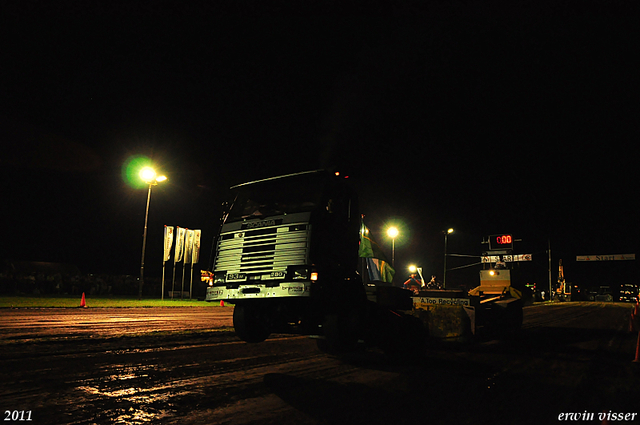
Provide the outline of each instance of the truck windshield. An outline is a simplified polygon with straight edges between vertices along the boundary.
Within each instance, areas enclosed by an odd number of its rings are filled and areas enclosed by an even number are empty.
[[[310,173],[264,181],[243,185],[234,189],[236,196],[226,222],[230,222],[256,218],[265,218],[270,216],[312,211],[320,204],[322,195],[325,177],[322,173]]]

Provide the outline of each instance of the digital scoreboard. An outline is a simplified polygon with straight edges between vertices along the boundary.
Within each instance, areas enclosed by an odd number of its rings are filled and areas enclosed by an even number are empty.
[[[508,234],[498,234],[489,236],[489,250],[513,250],[513,239],[512,235]]]

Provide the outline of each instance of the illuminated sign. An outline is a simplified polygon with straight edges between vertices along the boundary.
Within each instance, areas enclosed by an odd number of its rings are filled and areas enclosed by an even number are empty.
[[[532,254],[521,254],[517,255],[501,255],[503,256],[495,255],[487,255],[481,257],[481,263],[493,263],[497,262],[501,260],[506,263],[507,262],[515,262],[528,261],[532,261]]]
[[[423,308],[427,308],[427,310],[429,306],[471,306],[471,300],[464,298],[452,298],[430,297],[413,297],[413,301],[414,305],[417,309]]]
[[[501,234],[499,235],[491,235],[489,238],[489,250],[506,249],[513,249],[513,240],[512,235],[508,234]]]
[[[633,254],[629,254],[607,255],[595,255],[577,256],[576,259],[578,261],[614,261],[635,260],[635,253]]]

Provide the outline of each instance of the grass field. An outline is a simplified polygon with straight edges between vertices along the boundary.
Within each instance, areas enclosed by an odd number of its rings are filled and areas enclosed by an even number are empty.
[[[160,299],[144,299],[138,300],[137,297],[123,297],[85,296],[85,303],[87,308],[124,307],[203,307],[219,306],[219,303],[210,303],[194,299],[190,300],[186,299],[182,300],[178,299],[171,300],[170,298]],[[80,307],[81,303],[81,296],[66,296],[4,296],[0,297],[0,308],[61,308]]]

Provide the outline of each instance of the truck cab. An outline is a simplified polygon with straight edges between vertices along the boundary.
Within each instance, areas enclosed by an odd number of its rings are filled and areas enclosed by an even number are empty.
[[[212,277],[206,290],[205,301],[234,303],[234,327],[238,336],[248,342],[261,342],[273,332],[292,332],[315,335],[331,311],[351,306],[364,296],[362,284],[357,274],[360,217],[355,196],[344,179],[335,173],[322,170],[316,170],[253,181],[233,186],[215,246],[215,255],[211,269]]]

